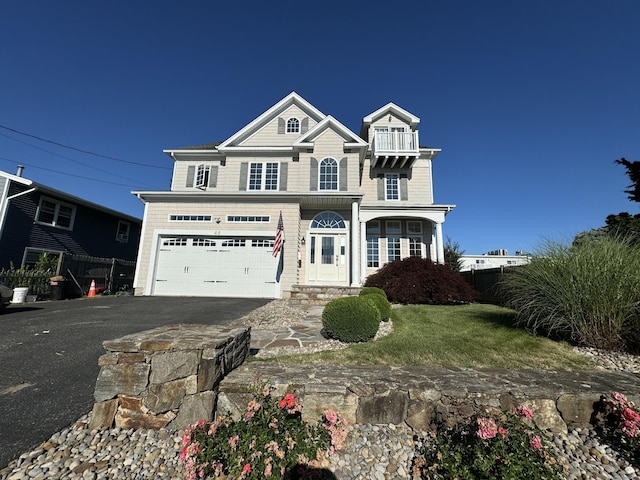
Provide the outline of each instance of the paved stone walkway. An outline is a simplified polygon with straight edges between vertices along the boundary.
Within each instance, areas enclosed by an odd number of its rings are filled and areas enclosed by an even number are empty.
[[[252,328],[251,335],[251,353],[254,354],[261,350],[266,350],[285,347],[305,347],[328,339],[321,334],[322,326],[321,316],[323,308],[322,306],[310,306],[307,311],[308,315],[296,325],[288,327],[282,327],[271,329],[266,329]]]

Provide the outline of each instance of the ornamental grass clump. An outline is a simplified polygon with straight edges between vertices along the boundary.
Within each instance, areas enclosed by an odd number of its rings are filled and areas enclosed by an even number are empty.
[[[635,352],[640,350],[639,326],[640,282],[640,249],[625,239],[606,236],[597,240],[570,246],[548,240],[534,256],[529,264],[508,269],[500,287],[507,305],[517,312],[516,322],[532,332],[569,341],[585,346],[608,350],[624,350]]]
[[[492,479],[512,479],[545,480],[564,478],[564,468],[558,462],[555,454],[545,439],[544,434],[535,424],[532,419],[532,413],[528,408],[520,406],[515,411],[475,417],[468,423],[459,424],[452,428],[434,433],[431,438],[424,439],[424,447],[416,453],[413,466],[413,478],[428,480],[462,479],[469,480]]]
[[[596,413],[596,430],[601,437],[631,463],[637,467],[640,467],[640,407],[619,392],[612,392],[609,396],[602,398]]]
[[[333,410],[325,411],[321,420],[314,424],[303,421],[301,417],[302,406],[293,393],[288,393],[278,400],[271,397],[272,390],[269,386],[262,384],[252,386],[253,399],[248,403],[243,419],[234,420],[229,416],[219,416],[212,422],[200,421],[186,428],[183,435],[180,459],[184,464],[186,480],[192,480],[201,478],[256,479],[270,478],[279,479],[287,478],[300,466],[317,467],[323,459],[342,447],[346,438],[346,421]]]

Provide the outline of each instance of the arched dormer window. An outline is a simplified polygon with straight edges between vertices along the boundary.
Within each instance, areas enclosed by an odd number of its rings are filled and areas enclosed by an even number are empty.
[[[310,224],[310,229],[342,229],[346,228],[345,222],[342,216],[334,212],[329,211],[325,211],[316,215],[313,219]]]
[[[297,118],[293,117],[287,120],[286,127],[286,133],[300,133],[300,122]]]
[[[334,158],[328,157],[320,161],[319,176],[319,190],[338,190],[338,163]]]

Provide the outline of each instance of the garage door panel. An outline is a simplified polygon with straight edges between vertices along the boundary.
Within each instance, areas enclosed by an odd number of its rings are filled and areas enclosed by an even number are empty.
[[[256,297],[273,298],[279,296],[276,280],[277,259],[272,257],[268,239],[261,240],[238,238],[228,239],[209,237],[188,237],[161,238],[156,261],[156,271],[153,295],[213,296]]]

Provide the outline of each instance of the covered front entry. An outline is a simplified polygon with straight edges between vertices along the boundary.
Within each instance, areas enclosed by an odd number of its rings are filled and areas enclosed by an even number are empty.
[[[349,267],[348,256],[348,239],[346,225],[343,218],[334,212],[323,212],[315,216],[310,225],[307,246],[307,262],[308,282],[319,284],[343,284],[348,281],[348,271]]]
[[[278,297],[276,280],[277,268],[277,258],[272,257],[273,240],[256,238],[229,238],[178,236],[159,238],[156,262],[156,270],[153,282],[153,295],[187,296],[213,296],[272,298]]]

